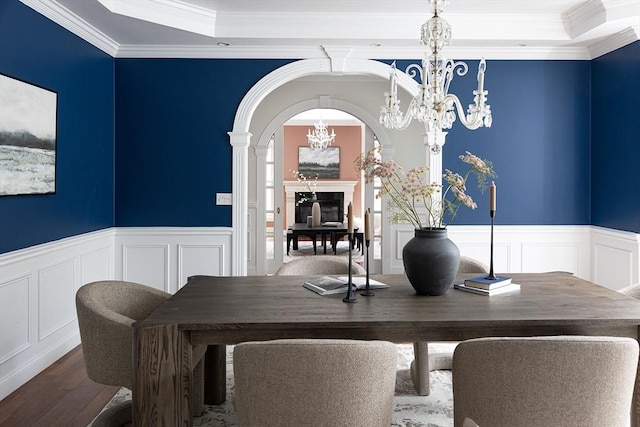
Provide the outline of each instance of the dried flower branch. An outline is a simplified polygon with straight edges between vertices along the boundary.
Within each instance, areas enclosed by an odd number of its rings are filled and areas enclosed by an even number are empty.
[[[487,187],[487,178],[496,176],[491,163],[478,157],[467,151],[464,155],[459,156],[460,160],[470,166],[464,176],[446,169],[443,178],[446,186],[443,192],[441,183],[426,183],[427,167],[414,168],[405,173],[403,168],[393,161],[382,161],[381,148],[374,148],[358,157],[354,163],[356,170],[363,172],[367,183],[380,179],[381,187],[376,197],[380,198],[388,197],[389,220],[394,223],[406,222],[412,224],[416,229],[429,228],[444,228],[451,223],[457,214],[459,207],[463,205],[471,209],[476,209],[477,205],[466,192],[466,184],[468,179],[472,174],[476,176],[478,187],[483,192]],[[426,213],[420,214],[423,209]]]
[[[302,203],[312,200],[316,200],[316,191],[318,175],[317,173],[313,181],[309,181],[308,177],[301,173],[297,170],[290,170],[294,178],[301,183],[307,188],[307,192],[312,194],[311,199],[303,195],[298,201],[295,206],[297,206]]]

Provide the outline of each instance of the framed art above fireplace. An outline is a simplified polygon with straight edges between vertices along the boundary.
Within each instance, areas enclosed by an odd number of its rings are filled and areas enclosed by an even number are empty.
[[[316,177],[320,179],[340,179],[340,147],[315,148],[300,146],[298,156],[298,171],[305,176],[311,179]]]

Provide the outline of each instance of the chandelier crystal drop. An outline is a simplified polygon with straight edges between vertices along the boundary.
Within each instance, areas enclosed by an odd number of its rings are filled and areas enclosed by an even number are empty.
[[[307,135],[309,145],[313,148],[326,148],[331,145],[334,141],[336,135],[333,129],[329,135],[327,127],[321,120],[316,124],[314,124],[315,130],[314,128],[313,133],[309,128]]]
[[[465,114],[462,104],[457,96],[448,92],[455,73],[460,76],[466,75],[468,68],[467,63],[446,58],[442,52],[443,48],[451,43],[451,25],[439,16],[448,0],[429,0],[434,16],[422,25],[420,42],[430,50],[420,64],[412,64],[407,67],[406,74],[415,79],[419,74],[420,80],[417,94],[411,101],[405,114],[401,111],[397,93],[397,79],[395,61],[392,65],[390,76],[390,91],[385,93],[385,104],[381,108],[380,121],[386,128],[397,129],[406,129],[413,119],[425,124],[429,145],[434,153],[439,153],[444,141],[443,129],[450,129],[456,119],[456,113],[466,128],[473,130],[483,126],[490,127],[492,123],[490,106],[486,102],[488,92],[484,88],[484,75],[487,67],[484,58],[479,63],[477,78],[478,84],[477,89],[473,91],[474,103],[469,105]]]

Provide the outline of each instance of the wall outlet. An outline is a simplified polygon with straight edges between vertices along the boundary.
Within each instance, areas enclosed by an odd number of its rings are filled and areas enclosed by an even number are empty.
[[[232,205],[232,193],[216,193],[216,205]]]

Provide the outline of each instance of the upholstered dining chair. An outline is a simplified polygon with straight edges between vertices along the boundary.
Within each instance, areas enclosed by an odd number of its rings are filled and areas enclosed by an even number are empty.
[[[640,300],[640,283],[636,283],[619,290],[618,292],[636,299]],[[636,396],[635,401],[635,407],[632,412],[640,418],[640,374],[636,375],[636,383],[635,392]],[[638,369],[640,373],[640,361],[639,362]]]
[[[285,263],[276,271],[275,275],[315,275],[320,274],[324,275],[337,274],[348,274],[349,270],[349,263],[347,258],[339,256],[324,255],[318,256],[309,256],[295,259],[289,262]],[[352,274],[360,275],[361,274],[366,274],[365,268],[352,261],[351,270]]]
[[[133,388],[132,368],[133,322],[143,320],[172,295],[151,287],[137,283],[122,281],[99,281],[84,285],[76,292],[76,306],[83,353],[87,374],[90,379],[101,384]],[[131,400],[103,411],[94,421],[92,427],[109,427],[126,425],[132,422]],[[203,363],[198,363],[193,373],[194,383],[192,401],[192,412],[198,416],[203,410]],[[194,349],[193,357],[196,361],[201,359],[207,346],[199,346]]]
[[[482,427],[533,427],[542,426],[621,427],[629,425],[632,399],[638,363],[639,345],[633,338],[576,336],[551,336],[547,337],[481,338],[460,342],[454,352],[453,363],[454,426],[462,426],[465,418],[469,418]]]
[[[392,342],[380,341],[302,339],[292,339],[258,342],[248,342],[239,344],[234,347],[235,408],[237,425],[241,427],[296,427],[300,426],[365,427],[388,427],[391,423],[395,387],[397,352],[396,347]]]
[[[631,285],[619,290],[618,292],[619,292],[626,295],[640,300],[640,283],[636,283],[636,284]]]
[[[430,349],[427,342],[415,342],[413,346],[414,348],[414,359],[411,363],[410,368],[411,377],[415,388],[418,395],[426,396],[430,394],[429,377],[430,371],[437,370],[450,370],[452,366],[453,353],[456,343],[449,343],[445,345],[434,346],[432,345]],[[471,273],[484,274],[488,274],[488,270],[486,266],[480,262],[470,257],[461,256],[458,271],[459,274]]]

